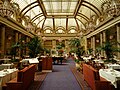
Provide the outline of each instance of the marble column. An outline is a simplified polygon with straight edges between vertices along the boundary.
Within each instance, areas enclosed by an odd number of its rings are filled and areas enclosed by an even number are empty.
[[[2,51],[1,55],[4,56],[5,54],[5,26],[0,27],[2,28],[1,31],[2,29],[1,38],[1,51]]]
[[[120,26],[117,25],[117,42],[119,42],[120,44]],[[120,52],[118,52],[117,55],[118,58],[120,58]],[[120,48],[120,45],[118,43],[117,47]]]
[[[103,44],[103,33],[100,33],[100,46],[104,45]],[[101,49],[101,56],[104,56],[104,53]]]
[[[103,31],[103,43],[106,42],[106,33],[107,32]],[[103,51],[103,56],[106,57],[105,51]]]
[[[87,44],[88,40],[87,42],[87,37],[85,37],[85,44],[84,42],[85,49],[86,54],[88,49],[87,47],[88,45],[87,46],[88,42]]]
[[[95,55],[95,36],[93,36],[92,40],[93,38],[93,43],[92,41],[93,45],[93,55]]]
[[[22,35],[21,34],[20,32],[18,36],[19,40],[20,40]],[[20,48],[18,53],[20,54],[18,54],[20,58],[21,56],[21,51]]]
[[[93,38],[91,36],[91,49],[93,49]]]

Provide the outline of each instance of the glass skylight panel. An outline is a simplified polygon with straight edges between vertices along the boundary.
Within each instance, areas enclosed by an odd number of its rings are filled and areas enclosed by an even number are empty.
[[[67,12],[68,6],[68,2],[62,2],[62,12]]]
[[[53,26],[53,19],[46,19],[45,24],[44,22],[44,26],[48,26],[52,28]]]
[[[67,0],[42,0],[45,7],[46,11],[48,15],[73,15],[75,9],[78,2],[78,0],[69,0],[71,1]]]
[[[76,26],[76,22],[74,18],[72,19],[68,19],[68,26]]]
[[[50,8],[54,11],[52,12],[60,12],[61,10],[61,3],[59,2],[52,2],[52,6],[51,4],[52,8]]]

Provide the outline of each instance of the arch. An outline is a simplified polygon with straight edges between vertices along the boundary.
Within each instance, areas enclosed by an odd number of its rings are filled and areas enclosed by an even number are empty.
[[[91,10],[99,17],[98,13],[93,9],[90,7],[84,4],[81,4],[84,6],[90,9]]]
[[[37,6],[39,6],[38,3],[37,5],[30,7],[27,11],[23,13],[21,17],[23,17],[26,13],[32,9]]]
[[[99,15],[103,14],[101,12],[97,7],[90,3],[84,0],[83,2],[88,4],[95,8],[99,13]]]
[[[21,15],[24,10],[33,4],[37,3],[37,1],[36,1],[34,2],[33,2],[29,4],[24,8],[21,10],[20,15]]]

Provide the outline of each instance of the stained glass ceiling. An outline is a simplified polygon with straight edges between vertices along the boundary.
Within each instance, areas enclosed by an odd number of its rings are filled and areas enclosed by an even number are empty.
[[[42,0],[47,13],[47,15],[73,15],[76,7],[79,0]]]
[[[90,15],[96,15],[98,18],[102,13],[101,6],[104,2],[108,1],[112,1],[110,0],[11,0],[11,1],[19,4],[20,8],[20,9],[24,15],[26,15],[30,16],[31,20],[32,18],[34,23],[35,23],[41,28],[48,27],[48,26],[53,30],[60,26],[63,26],[66,30],[71,27],[77,27],[78,29],[85,28],[85,24],[89,21],[90,17]],[[37,17],[39,18],[35,19],[33,18]],[[37,16],[38,15],[40,16]]]

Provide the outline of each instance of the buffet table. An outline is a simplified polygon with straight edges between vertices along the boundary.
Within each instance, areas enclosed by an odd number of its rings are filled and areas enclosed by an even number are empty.
[[[117,84],[118,81],[120,81],[120,72],[112,69],[100,69],[99,72],[100,76],[111,82],[114,86],[116,89],[118,87]]]
[[[17,76],[17,73],[18,69],[5,69],[1,71],[0,72],[0,90],[2,90],[2,86],[6,83],[11,80]]]

